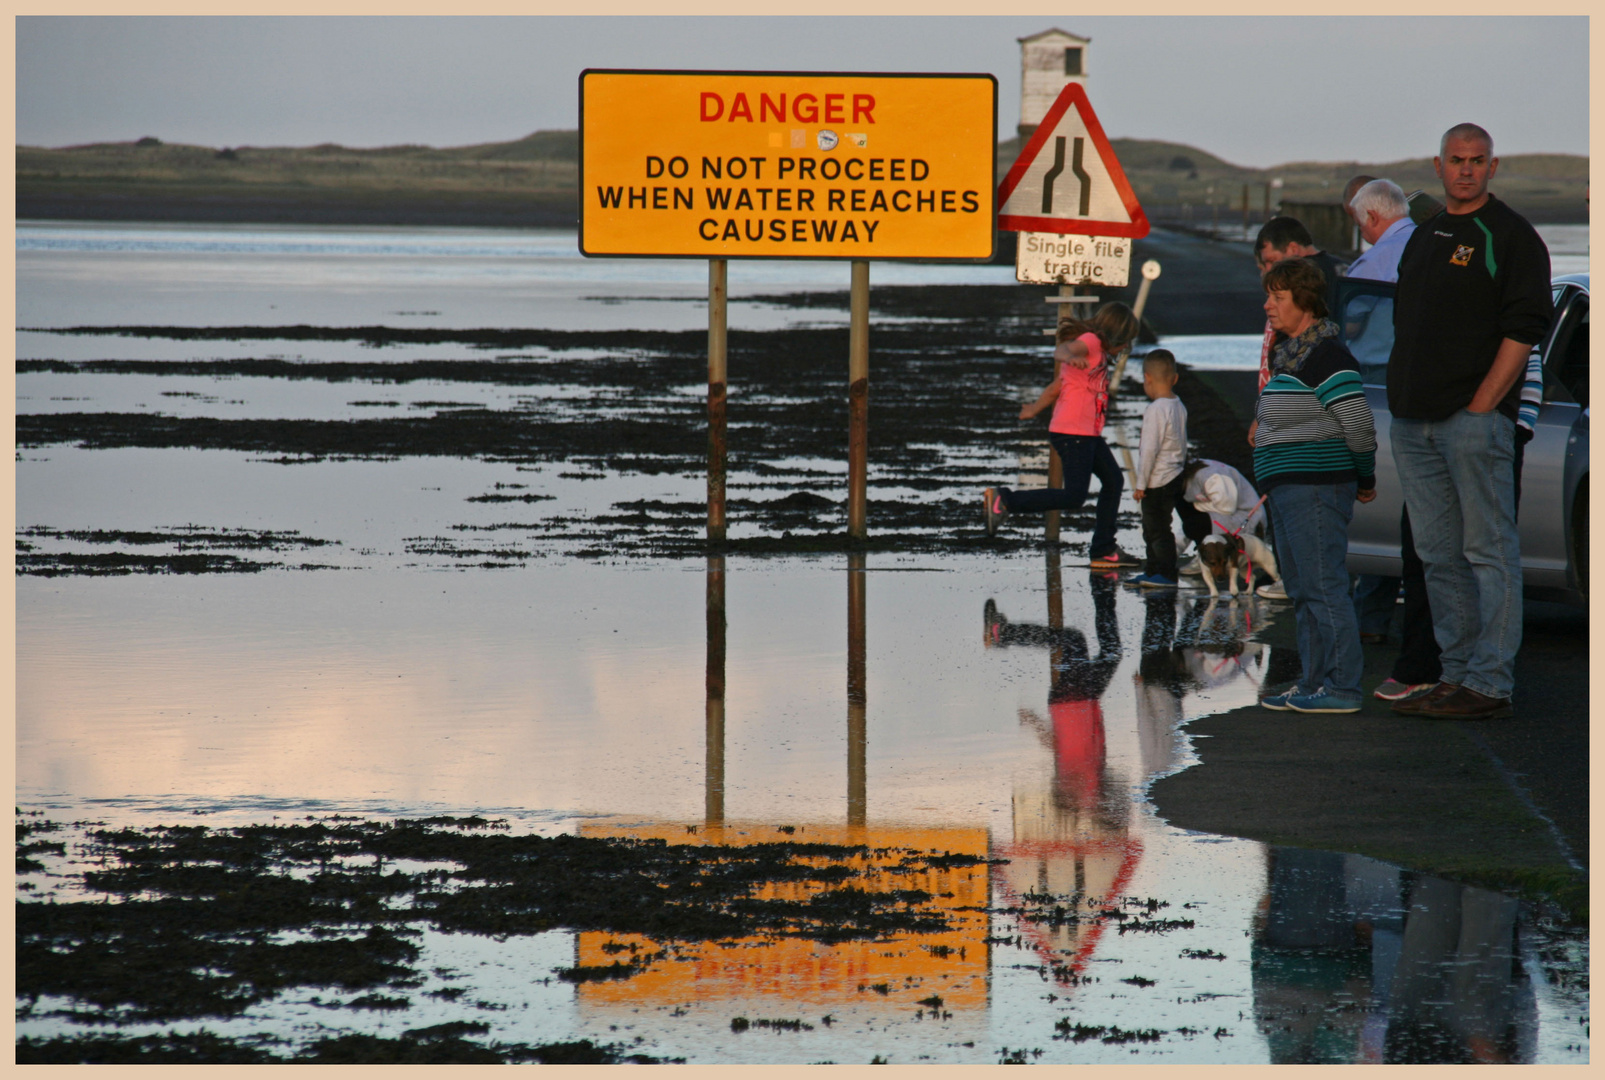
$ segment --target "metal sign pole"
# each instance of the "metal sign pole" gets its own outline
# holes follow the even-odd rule
[[[726,493],[727,303],[727,259],[710,259],[709,263],[708,398],[707,533],[708,542],[722,544],[726,538]]]
[[[851,261],[849,362],[848,507],[848,533],[850,540],[867,538],[867,423],[868,401],[869,261],[856,259]]]
[[[1057,305],[1055,336],[1055,357],[1052,363],[1051,377],[1058,379],[1058,364],[1056,353],[1058,326],[1077,317],[1077,306],[1066,301],[1078,294],[1075,285],[1059,285],[1058,297],[1062,302]],[[1063,463],[1050,442],[1048,452],[1048,470],[1047,487],[1052,488],[1063,488]],[[1060,534],[1060,510],[1050,510],[1045,515],[1045,539],[1049,542],[1058,542]]]

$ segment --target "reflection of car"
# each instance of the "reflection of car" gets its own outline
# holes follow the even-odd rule
[[[1588,346],[1589,274],[1559,276],[1553,282],[1555,314],[1544,340],[1534,350],[1542,356],[1544,375],[1543,403],[1533,439],[1525,447],[1519,510],[1519,524],[1525,591],[1529,597],[1582,603],[1586,595],[1588,567]],[[1338,318],[1347,344],[1359,362],[1377,427],[1377,498],[1369,504],[1357,504],[1349,532],[1349,567],[1353,572],[1398,575],[1400,567],[1400,518],[1402,498],[1388,434],[1390,418],[1385,387],[1386,363],[1393,339],[1393,284],[1361,279],[1341,280]]]

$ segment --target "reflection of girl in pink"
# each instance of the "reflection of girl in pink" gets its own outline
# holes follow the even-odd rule
[[[1049,723],[1030,710],[1022,711],[1021,719],[1036,725],[1055,752],[1055,800],[1063,808],[1088,811],[1098,808],[1102,800],[1106,744],[1101,699],[1120,661],[1121,645],[1115,611],[1116,575],[1101,573],[1089,575],[1094,606],[1099,655],[1090,657],[1087,639],[1080,629],[1009,623],[988,600],[986,612],[988,645],[1029,645],[1054,649],[1054,680],[1048,694]]]

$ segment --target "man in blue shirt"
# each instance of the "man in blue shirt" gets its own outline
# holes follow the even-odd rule
[[[1346,277],[1391,282],[1398,281],[1398,264],[1406,243],[1416,227],[1410,218],[1408,201],[1402,189],[1391,180],[1379,179],[1365,184],[1356,194],[1350,204],[1361,235],[1371,247],[1348,266]]]

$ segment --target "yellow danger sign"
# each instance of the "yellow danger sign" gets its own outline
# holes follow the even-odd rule
[[[588,256],[651,256],[709,258],[990,259],[994,243],[996,112],[996,79],[989,75],[930,75],[586,70],[581,76],[581,252]]]

